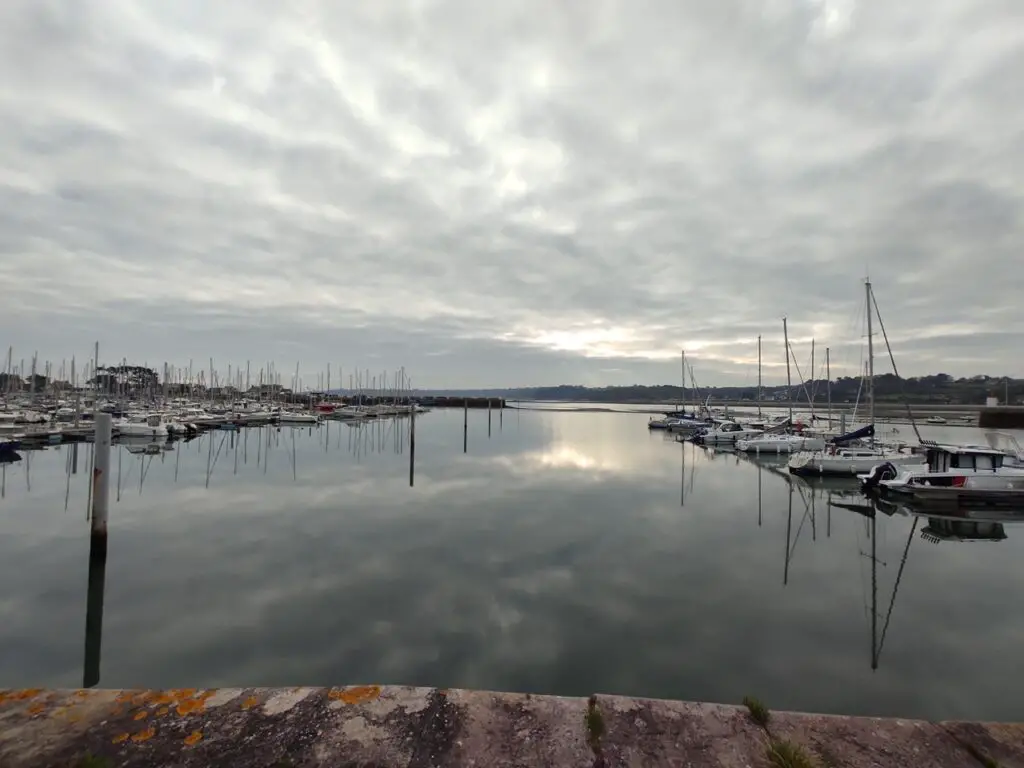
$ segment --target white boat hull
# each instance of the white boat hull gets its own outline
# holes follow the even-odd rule
[[[791,456],[788,466],[790,472],[799,475],[821,475],[854,477],[859,474],[870,472],[876,466],[883,463],[890,463],[897,467],[908,465],[926,466],[925,456],[912,454],[858,451],[846,454],[841,451],[834,454],[822,451],[800,452]]]
[[[880,480],[878,484],[886,493],[913,493],[923,488],[931,492],[938,492],[942,489],[948,489],[951,493],[959,491],[1016,491],[1024,493],[1024,470],[1016,468],[1006,468],[996,471],[958,472],[941,472],[933,473],[903,470],[896,479]]]
[[[155,426],[143,423],[123,423],[115,426],[115,430],[118,436],[129,437],[140,437],[165,438],[169,435],[166,425],[162,424]]]
[[[825,446],[825,438],[817,437],[804,437],[796,435],[786,435],[782,436],[764,436],[750,439],[736,440],[736,451],[757,454],[765,454],[778,455],[795,453],[801,451],[816,451],[823,450]]]
[[[735,431],[726,431],[722,432],[714,431],[708,433],[703,436],[702,440],[705,445],[734,445],[737,440],[751,439],[759,436],[763,434],[760,430],[739,430]]]
[[[319,423],[319,417],[311,414],[292,414],[284,413],[279,415],[278,420],[279,424],[308,424],[310,425]]]

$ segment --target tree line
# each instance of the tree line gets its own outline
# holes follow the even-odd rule
[[[961,379],[941,373],[932,375],[902,379],[892,374],[880,374],[875,377],[874,385],[876,401],[899,401],[904,399],[921,404],[984,404],[987,397],[997,397],[1001,403],[1008,396],[1010,404],[1024,400],[1024,379],[978,375]],[[581,385],[560,385],[552,387],[527,388],[507,391],[507,396],[524,399],[607,402],[698,402],[710,396],[713,400],[758,401],[757,386],[685,388],[675,385],[642,385],[599,387],[589,387]],[[826,403],[831,392],[831,402],[839,404],[866,400],[867,390],[861,377],[841,377],[831,381],[816,379],[792,385],[761,387],[761,400]]]

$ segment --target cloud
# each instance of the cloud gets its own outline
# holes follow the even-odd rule
[[[240,3],[12,0],[0,12],[0,65],[17,75],[0,84],[0,320],[17,357],[83,358],[96,338],[107,356],[139,361],[215,360],[218,368],[271,359],[312,381],[329,360],[374,370],[407,368],[421,387],[675,381],[679,348],[686,348],[704,384],[750,380],[758,334],[780,347],[782,315],[801,349],[813,338],[858,362],[863,338],[862,277],[870,272],[902,373],[1014,373],[1024,275],[1018,268],[1024,186],[1023,113],[1013,107],[1024,36],[1011,2],[908,1],[897,8],[842,0],[718,0],[686,4],[603,0],[583,7],[536,2],[493,4],[412,0],[385,5]],[[955,355],[935,341],[954,338]]]

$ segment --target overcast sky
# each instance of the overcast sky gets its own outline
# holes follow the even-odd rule
[[[783,314],[803,371],[809,373],[810,338],[833,349],[833,375],[858,369],[864,340],[863,278],[870,273],[901,373],[1023,374],[1024,200],[1024,4],[1019,0],[579,0],[328,2],[324,0],[3,0],[0,11],[0,346],[14,345],[14,359],[85,357],[98,338],[102,360],[226,366],[274,360],[289,373],[298,362],[307,382],[328,365],[391,371],[403,365],[420,387],[677,382],[684,347],[701,385],[756,382],[756,337],[764,335],[765,383],[784,383]]]

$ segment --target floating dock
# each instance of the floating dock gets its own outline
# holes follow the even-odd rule
[[[864,718],[772,712],[764,728],[742,707],[597,695],[588,699],[504,693],[365,685],[343,688],[234,689],[143,691],[95,690],[0,690],[0,764],[5,768],[157,768],[161,766],[215,766],[219,768],[294,768],[314,766],[405,768],[522,766],[526,768],[612,766],[769,767],[768,749],[796,749],[817,766],[928,768],[970,768],[1024,766],[1024,725]]]

